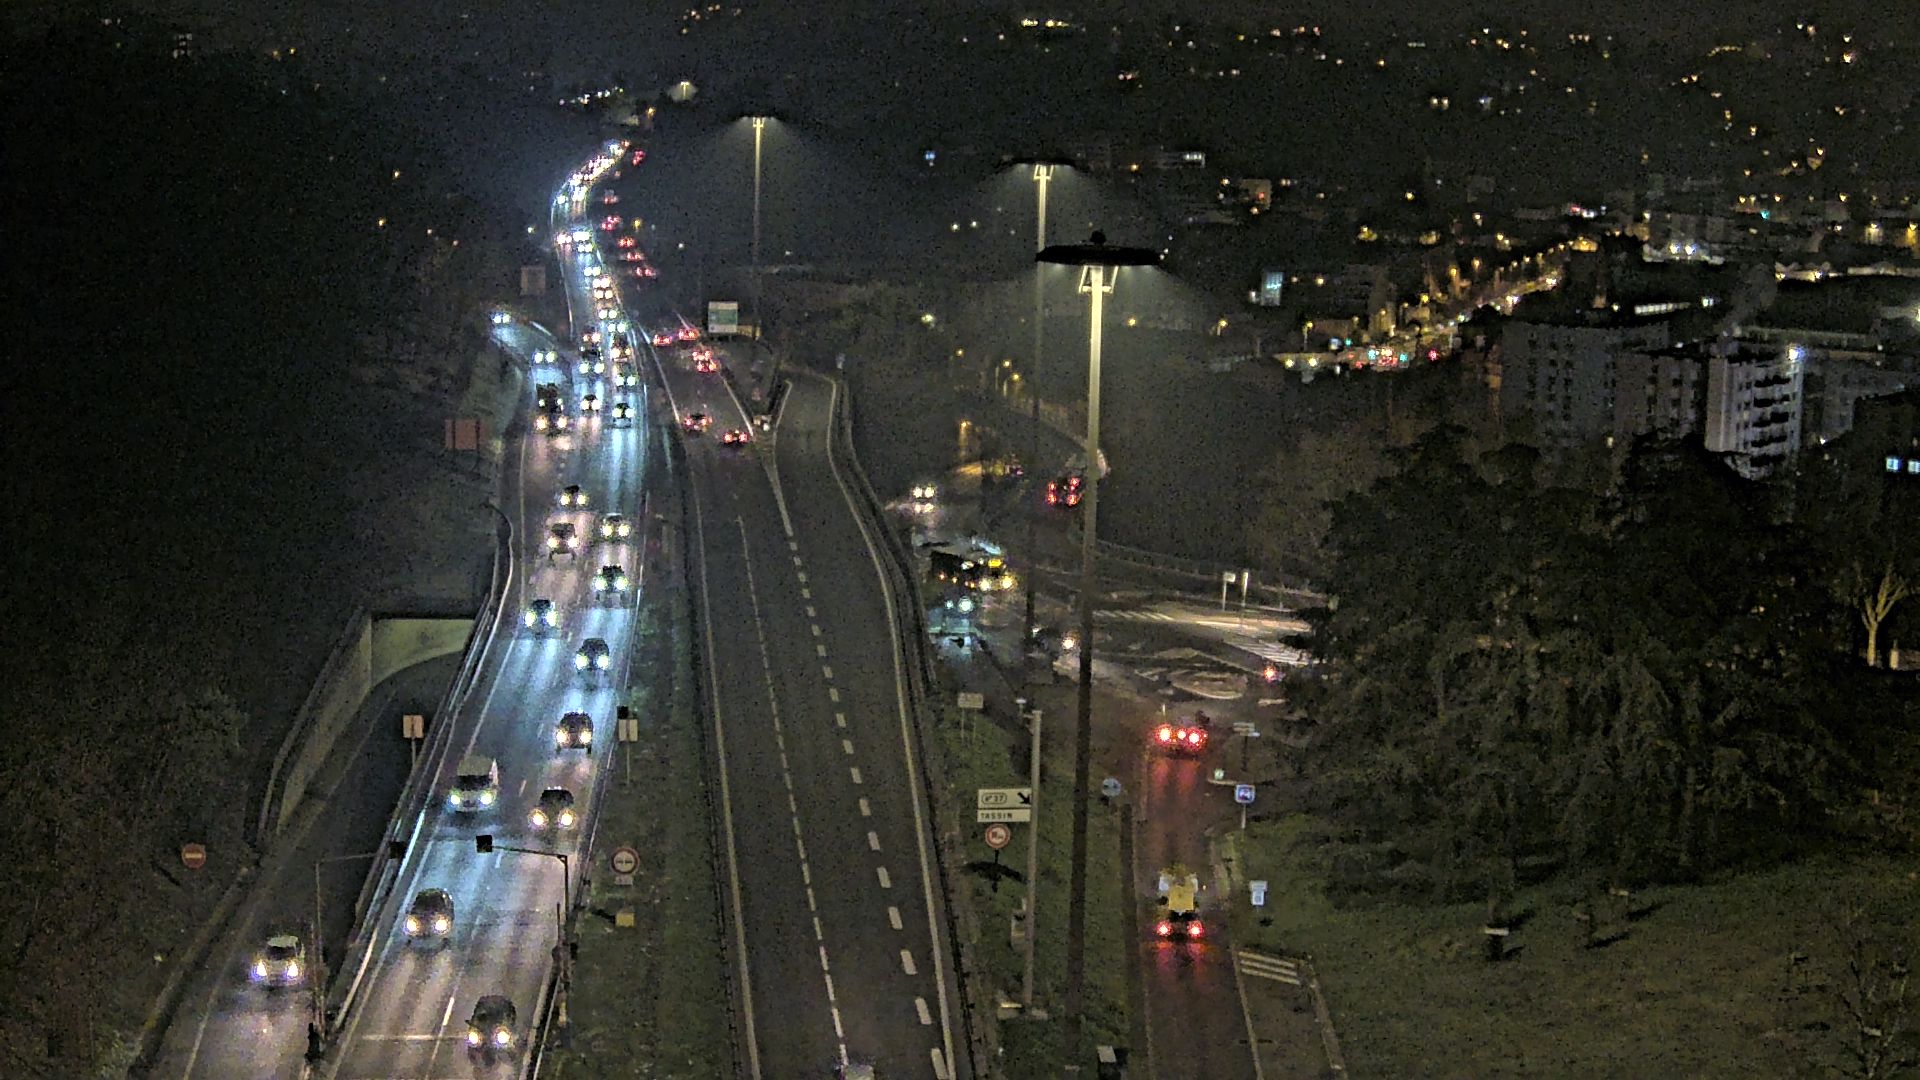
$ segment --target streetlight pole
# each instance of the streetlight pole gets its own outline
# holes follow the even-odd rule
[[[1026,923],[1024,941],[1022,996],[1023,1015],[1031,1016],[1033,1004],[1037,918],[1037,869],[1040,840],[1040,815],[1042,800],[1042,711],[1034,708],[1027,716],[1031,724],[1030,774],[1031,816],[1026,871]]]
[[[326,1006],[328,969],[325,957],[322,920],[323,910],[322,870],[325,866],[344,862],[373,860],[383,854],[400,858],[404,853],[404,842],[394,841],[386,849],[327,857],[316,860],[314,866],[314,897],[312,939],[314,947],[312,978],[311,978],[314,1024],[324,1038],[327,1034],[328,1022]]]
[[[1029,385],[1030,407],[1030,429],[1028,467],[1037,469],[1040,457],[1040,384],[1044,339],[1044,276],[1036,272],[1033,289],[1033,338]],[[1036,618],[1036,514],[1029,504],[1026,516],[1025,551],[1028,562],[1024,595],[1024,632],[1021,645],[1021,664],[1024,673],[1027,663],[1027,652],[1033,642]],[[1057,165],[1067,164],[1063,161],[1037,160],[1032,164],[1032,177],[1036,186],[1036,253],[1045,250],[1047,235],[1047,200],[1050,180]]]
[[[1078,601],[1080,658],[1076,716],[1070,888],[1067,933],[1067,977],[1063,1039],[1068,1057],[1068,1072],[1077,1076],[1084,1008],[1084,991],[1088,810],[1091,745],[1091,701],[1094,593],[1097,581],[1097,516],[1100,469],[1099,445],[1100,369],[1105,295],[1111,291],[1121,266],[1158,266],[1159,254],[1146,249],[1109,246],[1101,233],[1095,231],[1089,244],[1045,248],[1037,257],[1040,262],[1081,267],[1080,290],[1090,298],[1088,421],[1086,441],[1086,490],[1082,505],[1082,568]]]
[[[750,255],[752,282],[752,297],[755,325],[755,340],[761,340],[764,334],[763,316],[761,311],[760,274],[762,158],[763,133],[768,118],[764,116],[752,116],[751,120],[753,135],[753,191],[751,250]]]

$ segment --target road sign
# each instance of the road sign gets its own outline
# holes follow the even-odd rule
[[[425,735],[424,730],[425,718],[423,714],[404,714],[402,718],[403,738],[413,740],[424,739]]]
[[[1004,848],[1011,842],[1011,830],[1004,824],[995,823],[988,826],[984,831],[984,839],[988,846],[996,851]]]
[[[977,808],[976,813],[976,823],[1000,822],[1011,823],[1030,823],[1032,819],[1032,807],[1022,807],[1018,808]]]
[[[638,852],[633,847],[623,846],[614,850],[610,859],[611,866],[616,874],[626,875],[633,874],[637,869],[639,862]]]
[[[1032,807],[1032,788],[1021,788],[985,788],[977,789],[977,807],[981,809],[997,808]]]
[[[186,868],[196,870],[201,869],[206,864],[207,852],[203,844],[190,842],[182,845],[180,851],[181,861]]]
[[[625,743],[631,743],[638,742],[638,718],[630,716],[618,718],[616,736],[618,742]]]
[[[1258,737],[1259,733],[1254,722],[1250,721],[1240,721],[1233,724],[1234,733],[1239,736],[1246,737]]]
[[[984,694],[977,692],[960,692],[957,696],[957,707],[962,710],[971,711],[983,711],[985,706]]]
[[[1223,571],[1221,577],[1222,583],[1230,585],[1238,582],[1239,576],[1237,572],[1229,570],[1230,571]]]
[[[1236,803],[1243,805],[1252,804],[1255,800],[1255,787],[1251,784],[1236,784],[1234,796]]]
[[[1251,880],[1249,884],[1251,895],[1251,905],[1257,907],[1264,906],[1269,883],[1265,880]]]
[[[1102,795],[1109,800],[1119,798],[1123,792],[1123,785],[1117,778],[1109,777],[1102,781],[1101,788]]]

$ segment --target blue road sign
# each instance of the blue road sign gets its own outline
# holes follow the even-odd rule
[[[1253,803],[1255,799],[1255,788],[1253,784],[1236,784],[1234,796],[1236,803],[1244,805]]]

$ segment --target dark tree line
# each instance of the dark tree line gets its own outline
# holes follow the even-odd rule
[[[16,574],[0,605],[0,679],[0,866],[0,1075],[72,1078],[121,1067],[162,970],[250,851],[245,828],[273,753],[329,641],[375,577],[349,524],[370,496],[349,479],[438,430],[413,432],[369,405],[368,384],[397,371],[438,369],[472,354],[485,327],[481,302],[509,294],[520,239],[495,212],[456,191],[405,132],[367,124],[363,112],[264,59],[229,55],[175,63],[155,37],[85,23],[30,40],[10,39],[0,71],[10,158],[1,183],[12,348],[7,379],[7,550]],[[190,840],[210,849],[205,871],[185,871],[177,853]],[[423,400],[412,409],[437,416],[441,403]]]
[[[1407,885],[1431,894],[1502,896],[1527,879],[1562,873],[1610,882],[1682,879],[1839,841],[1912,843],[1912,829],[1890,832],[1868,804],[1882,789],[1910,799],[1920,714],[1913,693],[1860,664],[1848,602],[1830,586],[1850,551],[1871,563],[1893,533],[1912,543],[1916,524],[1891,503],[1866,536],[1821,531],[1824,507],[1847,491],[1800,491],[1797,509],[1781,489],[1745,481],[1696,445],[1644,445],[1629,455],[1616,488],[1604,498],[1540,485],[1534,452],[1517,446],[1475,454],[1457,430],[1443,427],[1416,442],[1398,470],[1331,508],[1329,602],[1319,632],[1327,673],[1308,708],[1322,726],[1311,759],[1321,805],[1345,830],[1332,852],[1336,879],[1361,890]]]

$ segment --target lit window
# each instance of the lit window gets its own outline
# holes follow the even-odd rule
[[[1886,470],[1890,472],[1896,472],[1900,471],[1902,463],[1901,458],[1890,456],[1885,459]]]
[[[1911,459],[1907,461],[1907,471],[1911,474],[1920,474],[1920,459]]]

